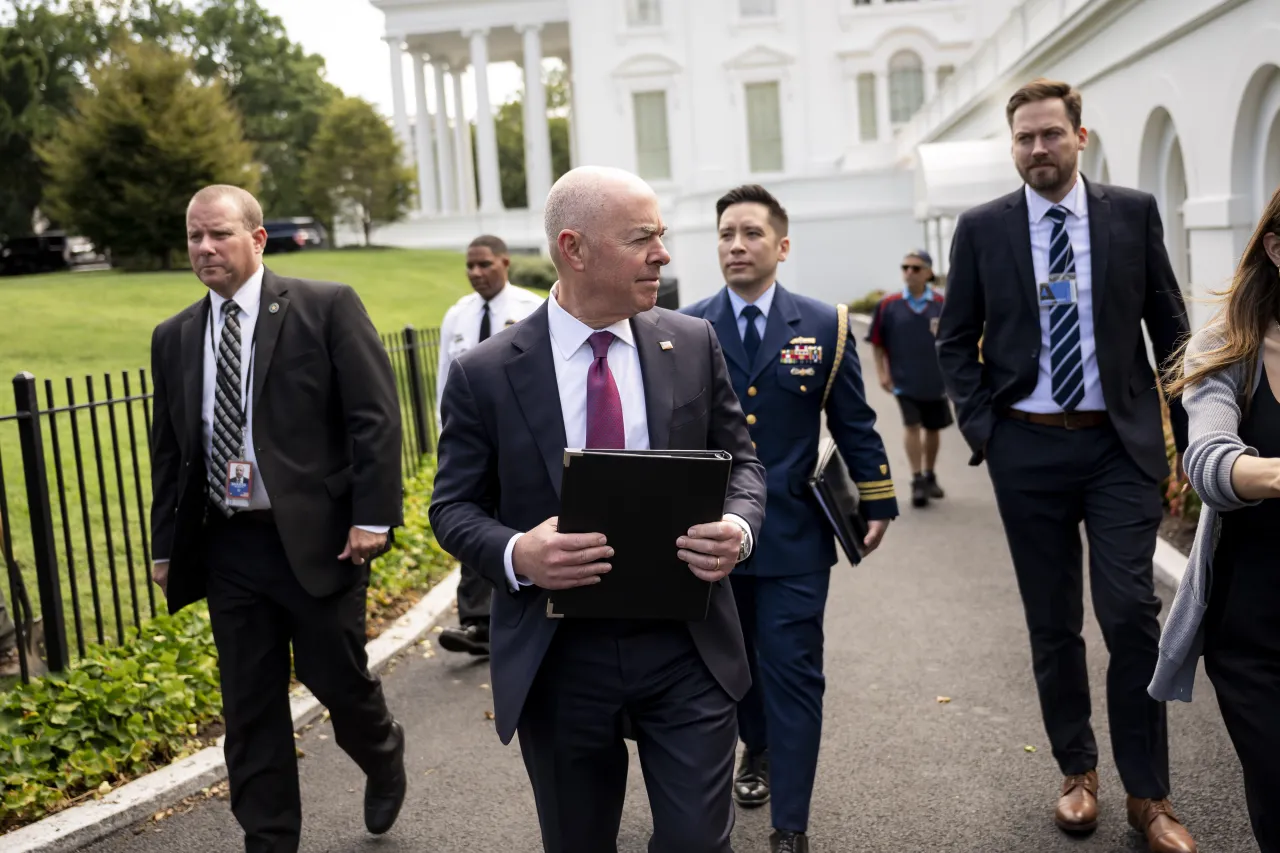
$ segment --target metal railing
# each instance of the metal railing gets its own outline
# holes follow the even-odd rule
[[[17,630],[20,676],[24,681],[47,670],[63,671],[74,657],[84,657],[87,645],[123,644],[128,628],[139,628],[158,613],[155,586],[150,582],[151,546],[149,526],[152,399],[147,370],[65,379],[60,400],[54,382],[22,371],[13,379],[15,413],[0,416],[0,551],[8,573],[8,606]],[[406,477],[417,476],[425,456],[433,452],[438,428],[435,404],[440,330],[406,328],[380,336],[393,368],[402,418],[402,469]],[[28,584],[34,578],[38,607],[34,607]],[[20,464],[11,495],[8,477],[14,475],[14,461]],[[9,425],[16,427],[16,451]]]

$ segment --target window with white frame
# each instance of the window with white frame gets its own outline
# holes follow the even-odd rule
[[[633,28],[654,27],[660,26],[662,22],[661,7],[661,0],[626,0],[628,26]]]
[[[924,103],[924,67],[920,56],[913,51],[903,50],[895,54],[889,61],[889,101],[891,122],[896,125],[908,121]]]
[[[871,72],[863,72],[856,76],[859,129],[859,135],[862,142],[873,142],[879,139],[876,86],[876,75]]]
[[[780,95],[780,84],[776,81],[751,83],[745,84],[745,97],[748,139],[749,168],[752,173],[773,173],[782,172],[784,163]]]
[[[666,91],[633,92],[633,105],[637,168],[638,175],[647,180],[671,180],[671,163]]]
[[[777,15],[776,0],[739,0],[739,13],[742,18],[771,18]]]

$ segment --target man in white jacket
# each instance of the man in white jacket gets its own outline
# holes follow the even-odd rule
[[[474,239],[468,247],[466,258],[467,276],[475,292],[463,297],[449,309],[442,322],[437,380],[437,412],[451,363],[458,356],[529,315],[544,301],[544,297],[510,284],[507,279],[510,263],[509,251],[504,241],[496,236],[483,235]],[[476,571],[463,564],[457,596],[459,626],[445,629],[439,637],[440,644],[445,650],[480,655],[489,654],[489,622],[491,587]]]

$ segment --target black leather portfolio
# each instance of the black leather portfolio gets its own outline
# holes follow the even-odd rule
[[[732,462],[731,454],[721,451],[570,450],[565,450],[558,529],[565,533],[602,532],[616,553],[609,561],[612,568],[597,584],[549,593],[547,617],[654,619],[700,621],[707,617],[712,585],[696,577],[677,554],[676,540],[694,525],[722,520]]]
[[[846,466],[833,440],[827,437],[819,448],[818,461],[814,472],[809,481],[812,492],[834,530],[837,540],[851,563],[856,564],[865,556],[863,543],[869,531],[869,525],[861,511],[858,493],[850,477]]]

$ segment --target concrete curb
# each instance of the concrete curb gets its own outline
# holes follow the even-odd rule
[[[1158,535],[1153,562],[1154,572],[1156,579],[1176,590],[1181,582],[1189,559],[1162,537]]]
[[[58,813],[0,838],[0,849],[7,853],[66,853],[78,850],[121,828],[129,826],[225,778],[226,770],[223,754],[223,737],[217,744],[122,786],[99,800],[90,801]],[[395,656],[416,642],[453,606],[459,579],[459,570],[455,569],[430,590],[425,597],[366,646],[370,671],[379,671]],[[324,709],[310,692],[300,688],[291,700],[294,727],[300,728],[317,719]]]

